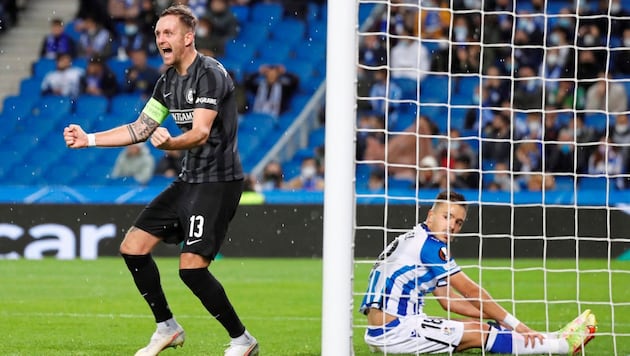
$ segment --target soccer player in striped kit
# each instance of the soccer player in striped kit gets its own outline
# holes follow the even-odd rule
[[[165,9],[160,16],[155,29],[156,43],[165,64],[169,67],[156,84],[152,96],[135,122],[106,131],[86,134],[79,125],[70,125],[64,129],[64,138],[69,148],[124,146],[148,140],[156,147],[166,150],[186,150],[182,170],[177,179],[145,207],[127,233],[120,247],[120,251],[132,275],[138,290],[150,307],[155,317],[157,328],[148,345],[137,352],[137,356],[158,355],[164,348],[181,346],[184,342],[184,330],[174,319],[161,286],[159,271],[150,253],[159,242],[182,244],[179,273],[182,280],[198,298],[211,315],[221,323],[232,339],[225,352],[226,356],[258,355],[258,343],[241,322],[219,281],[208,270],[224,239],[230,221],[234,216],[243,188],[243,172],[237,148],[237,113],[234,83],[222,65],[213,58],[201,55],[195,50],[194,37],[197,20],[187,7],[179,5]],[[179,136],[171,136],[167,129],[159,127],[170,112],[182,132]]]
[[[596,320],[594,314],[587,310],[556,333],[540,333],[531,329],[496,303],[488,293],[464,273],[449,254],[448,243],[461,229],[466,218],[467,206],[463,195],[445,191],[439,194],[425,221],[410,231],[397,237],[380,255],[370,274],[368,287],[359,310],[367,316],[368,326],[364,337],[371,350],[391,354],[408,353],[413,354],[458,352],[478,347],[489,353],[516,354],[575,354],[593,337],[596,330]],[[468,318],[460,320],[430,317],[423,313],[424,296],[432,292],[443,308]],[[491,319],[499,322],[483,323],[482,319]]]

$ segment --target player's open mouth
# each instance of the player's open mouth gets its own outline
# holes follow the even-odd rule
[[[162,48],[162,52],[165,54],[172,53],[172,48]]]

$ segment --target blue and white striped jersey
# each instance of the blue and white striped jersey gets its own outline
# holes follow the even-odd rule
[[[438,286],[447,285],[446,277],[459,272],[460,268],[453,259],[449,256],[446,243],[439,240],[432,235],[425,224],[419,224],[412,230],[399,236],[391,242],[379,257],[370,274],[368,288],[359,311],[366,314],[369,307],[380,309],[389,314],[400,317],[419,314],[423,314],[424,296],[432,291]]]

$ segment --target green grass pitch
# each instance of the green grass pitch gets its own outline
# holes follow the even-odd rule
[[[63,261],[48,259],[39,261],[11,260],[0,261],[0,327],[3,337],[0,343],[0,355],[130,355],[145,344],[155,327],[148,308],[137,292],[122,260],[118,258],[102,258],[94,261]],[[630,263],[611,261],[610,266],[614,273],[605,272],[609,262],[602,260],[580,260],[577,266],[574,260],[547,260],[547,274],[541,271],[542,261],[517,261],[513,279],[509,260],[489,260],[483,262],[484,269],[477,268],[477,261],[459,260],[460,264],[473,279],[480,280],[489,292],[520,319],[539,330],[555,330],[577,315],[579,307],[593,309],[599,320],[599,335],[586,348],[586,355],[630,355]],[[248,259],[224,258],[215,262],[210,269],[223,283],[232,301],[248,328],[260,341],[262,355],[319,355],[321,335],[321,259]],[[167,349],[162,355],[221,355],[229,338],[217,322],[209,318],[198,301],[179,280],[177,273],[177,259],[160,257],[157,261],[161,271],[163,285],[173,311],[186,330],[187,339],[183,349]],[[356,263],[355,268],[355,310],[360,300],[370,267],[370,263]],[[354,347],[357,355],[372,355],[362,343],[364,318],[355,311]],[[428,300],[426,310],[429,315],[446,316],[436,302]],[[512,284],[517,302],[512,304]],[[616,350],[613,346],[613,330],[616,335]],[[610,294],[608,284],[615,286]],[[543,277],[547,284],[546,295]]]

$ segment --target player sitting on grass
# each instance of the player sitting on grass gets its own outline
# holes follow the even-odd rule
[[[448,243],[461,229],[466,218],[467,206],[463,196],[454,192],[440,192],[425,221],[412,230],[396,238],[380,255],[370,274],[368,288],[360,309],[367,317],[368,326],[364,338],[372,351],[381,351],[389,354],[457,352],[479,347],[487,352],[509,354],[575,354],[594,337],[596,329],[596,319],[589,309],[555,333],[540,333],[531,329],[497,304],[487,292],[468,277],[448,254]],[[424,296],[432,292],[444,309],[474,319],[458,320],[429,317],[423,313]],[[484,324],[480,319],[493,319],[501,322]]]

